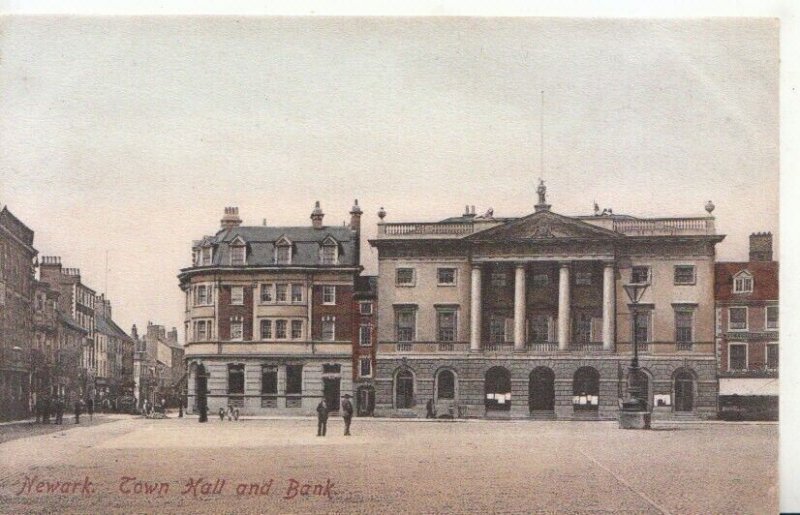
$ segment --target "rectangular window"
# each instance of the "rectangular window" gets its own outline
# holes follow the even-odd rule
[[[275,320],[275,339],[287,339],[287,320]]]
[[[322,247],[322,258],[321,260],[322,264],[327,264],[329,265],[336,264],[337,260],[337,251],[336,246],[332,245],[327,245]]]
[[[264,395],[277,395],[278,391],[277,367],[271,366],[262,366],[262,376],[261,393]]]
[[[211,265],[212,261],[212,248],[210,247],[206,247],[202,249],[202,265],[204,266]]]
[[[206,341],[212,338],[211,331],[211,320],[207,320],[195,321],[195,341]]]
[[[228,394],[244,394],[244,364],[228,364]]]
[[[298,395],[302,394],[302,365],[286,365],[286,395]]]
[[[501,270],[494,270],[491,274],[491,283],[492,287],[499,288],[505,287],[507,284],[507,275],[505,271]]]
[[[303,335],[302,333],[303,325],[301,320],[291,320],[291,339],[302,339]]]
[[[767,306],[766,309],[766,328],[769,330],[777,330],[779,327],[779,306]]]
[[[230,325],[230,336],[231,340],[242,340],[243,336],[243,324],[241,320],[237,319],[232,319]]]
[[[747,317],[748,319],[748,309],[745,307],[729,307],[729,330],[735,331],[740,330],[747,330],[748,326]]]
[[[767,358],[767,368],[771,370],[777,370],[779,367],[779,348],[778,344],[766,344]]]
[[[276,284],[276,293],[275,297],[277,302],[287,302],[287,298],[288,286],[287,284]]]
[[[260,320],[260,332],[262,340],[269,340],[273,338],[272,327],[272,320]]]
[[[198,285],[195,290],[195,305],[209,305],[213,303],[212,301],[211,286],[205,285]]]
[[[547,273],[534,273],[532,280],[534,288],[538,289],[546,287],[549,283],[549,277]]]
[[[372,326],[368,324],[361,324],[359,328],[359,340],[360,346],[371,346],[372,340]]]
[[[456,268],[437,268],[437,277],[438,285],[451,286],[456,284]]]
[[[416,309],[396,309],[395,316],[396,336],[398,342],[411,342],[415,340],[416,313]]]
[[[652,333],[650,329],[651,319],[652,319],[650,310],[639,310],[636,316],[636,339],[640,344],[649,342]]]
[[[505,342],[506,338],[505,325],[506,327],[505,320],[506,320],[504,316],[496,315],[492,315],[490,318],[490,341],[494,343],[501,343]]]
[[[752,276],[746,274],[742,274],[734,278],[734,282],[733,293],[748,293],[753,291],[753,283]]]
[[[540,314],[538,315],[534,315],[531,320],[531,341],[538,343],[544,343],[549,341],[549,316]]]
[[[335,341],[335,317],[330,316],[322,317],[322,332],[321,336],[323,341]]]
[[[291,299],[292,303],[301,303],[303,300],[303,284],[291,284]]]
[[[260,294],[261,302],[264,303],[269,303],[274,301],[274,295],[273,290],[274,286],[273,284],[261,284]]]
[[[231,305],[244,305],[244,294],[243,287],[239,286],[232,286],[231,289]]]
[[[587,271],[578,271],[575,275],[575,284],[581,286],[587,286],[592,284],[592,273]]]
[[[336,303],[336,287],[332,285],[326,285],[322,287],[322,304],[332,305]]]
[[[674,268],[674,284],[678,285],[695,284],[695,267],[692,265],[676,265]]]
[[[689,310],[675,310],[675,339],[676,343],[683,344],[693,342],[693,311]]]
[[[287,245],[282,245],[277,247],[276,252],[276,260],[277,264],[291,264],[291,246]]]
[[[732,370],[747,370],[747,344],[731,344],[729,347],[729,368]]]
[[[359,359],[360,363],[360,368],[359,372],[360,377],[371,377],[372,375],[371,359],[368,357],[363,357]]]
[[[230,259],[230,264],[234,266],[241,266],[245,264],[246,247],[242,246],[234,246],[229,248],[231,252]]]
[[[372,313],[372,303],[370,302],[361,302],[359,305],[360,314],[363,315],[371,315]]]
[[[644,283],[650,283],[650,266],[633,266],[631,270],[631,283],[639,284]]]
[[[586,313],[576,313],[573,319],[574,328],[573,329],[574,333],[573,336],[575,343],[589,343],[591,340],[591,336],[592,316]],[[643,339],[638,341],[644,341]]]
[[[412,286],[414,283],[414,268],[396,268],[396,285],[401,286]]]
[[[456,340],[456,311],[452,309],[439,309],[437,312],[437,341],[444,342],[452,342]]]

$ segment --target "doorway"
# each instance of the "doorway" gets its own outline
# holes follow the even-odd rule
[[[340,405],[340,392],[341,378],[323,378],[323,394],[329,411],[339,411]]]
[[[414,387],[414,381],[413,374],[408,370],[403,370],[397,373],[396,382],[395,405],[397,409],[405,409],[413,407]]]
[[[511,387],[510,372],[503,367],[493,367],[487,371],[485,379],[485,406],[488,411],[509,411],[511,406]]]
[[[529,411],[554,411],[555,398],[554,385],[554,373],[549,367],[538,367],[531,372],[529,380]]]
[[[691,412],[693,409],[694,379],[691,373],[685,370],[678,373],[675,377],[674,383],[675,393],[675,412]]]
[[[361,386],[357,392],[356,406],[357,416],[372,416],[374,411],[375,397],[374,389],[370,386]]]

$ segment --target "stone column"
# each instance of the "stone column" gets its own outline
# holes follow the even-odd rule
[[[615,315],[615,289],[614,266],[613,262],[604,262],[603,287],[603,323],[602,327],[603,337],[603,351],[614,351]]]
[[[481,268],[477,265],[473,265],[471,276],[471,295],[470,306],[471,310],[470,325],[470,351],[479,351],[481,347],[481,325],[482,321],[481,316]]]
[[[525,342],[526,286],[526,280],[525,265],[521,263],[516,265],[515,276],[514,316],[514,351],[523,351],[525,347]]]
[[[559,283],[559,300],[558,323],[558,340],[559,350],[568,350],[569,344],[570,312],[570,271],[568,262],[563,262],[560,264]]]

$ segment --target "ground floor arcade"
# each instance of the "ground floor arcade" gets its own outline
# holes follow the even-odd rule
[[[534,357],[476,358],[466,356],[461,358],[378,358],[375,381],[376,397],[375,414],[387,416],[425,416],[428,400],[433,400],[437,416],[488,417],[525,417],[567,419],[616,419],[621,400],[626,394],[628,382],[636,382],[647,394],[647,401],[656,416],[667,418],[678,416],[712,418],[716,417],[718,390],[714,357],[648,358],[640,359],[641,369],[639,375],[631,375],[628,370],[629,360],[621,357],[580,357],[538,358]]]

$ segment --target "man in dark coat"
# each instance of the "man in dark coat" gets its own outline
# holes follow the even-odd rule
[[[63,421],[64,403],[62,397],[58,396],[55,401],[55,424],[61,425]]]
[[[37,397],[34,407],[36,423],[41,423],[42,419],[43,406],[42,397],[40,393]]]
[[[82,401],[79,399],[77,399],[74,404],[75,424],[79,424],[80,417],[81,411],[81,407]]]
[[[426,418],[435,418],[434,402],[432,397],[427,401],[426,406]]]
[[[50,422],[51,404],[51,400],[48,394],[43,397],[43,424],[49,424]]]
[[[90,416],[90,423],[93,419],[94,407],[94,403],[93,398],[89,397],[86,402],[88,415]]]
[[[352,397],[348,394],[344,394],[343,399],[344,399],[341,404],[342,414],[345,425],[344,433],[345,437],[350,435],[350,427],[353,414],[353,407],[351,402],[349,399]]]
[[[318,432],[317,436],[325,436],[328,416],[328,407],[326,402],[324,398],[323,398],[318,405],[316,409],[318,414]]]

